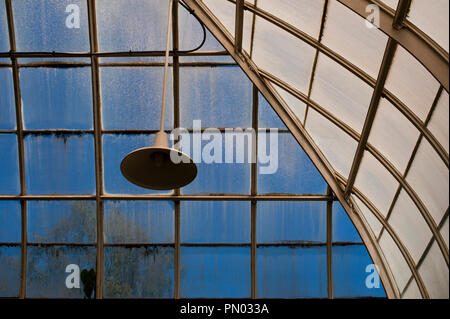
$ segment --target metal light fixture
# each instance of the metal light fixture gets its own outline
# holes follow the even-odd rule
[[[128,154],[121,162],[121,172],[129,181],[141,187],[158,190],[168,190],[182,187],[188,184],[194,180],[197,174],[197,169],[196,165],[190,157],[178,150],[169,147],[168,142],[168,137],[164,130],[164,122],[166,98],[169,51],[169,46],[173,0],[169,0],[169,6],[168,21],[166,43],[164,74],[163,92],[161,114],[161,120],[160,129],[155,138],[154,146],[138,149]],[[174,152],[181,161],[176,164],[171,158],[171,152]]]

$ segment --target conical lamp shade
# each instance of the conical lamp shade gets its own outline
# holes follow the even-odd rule
[[[129,181],[139,186],[150,189],[159,190],[168,190],[182,187],[188,184],[194,180],[197,174],[197,166],[189,156],[175,149],[169,148],[167,135],[164,131],[158,132],[153,146],[145,148],[138,149],[128,154],[121,162],[121,172]],[[178,164],[171,160],[171,152],[175,152],[181,160]]]

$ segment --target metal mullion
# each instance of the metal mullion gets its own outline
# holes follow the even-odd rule
[[[389,39],[386,47],[384,56],[381,65],[378,77],[367,113],[365,121],[358,144],[349,175],[344,195],[348,196],[352,190],[364,153],[371,130],[383,91],[386,80],[390,69],[397,46],[397,43],[391,39]]]
[[[96,299],[102,299],[103,295],[103,259],[104,255],[103,244],[104,237],[103,230],[103,201],[101,196],[103,193],[102,142],[101,123],[101,107],[99,69],[98,57],[94,55],[98,50],[97,26],[95,0],[87,0],[89,25],[89,29],[91,68],[92,83],[93,105],[94,138],[95,148],[95,162],[96,180],[97,234],[96,277],[96,288],[95,295]]]
[[[254,39],[255,31],[256,17],[255,13],[252,13],[252,20],[251,31],[250,40],[250,44],[249,55],[251,59],[253,56]],[[254,0],[254,5],[256,8],[258,4],[258,0]],[[245,9],[245,6],[244,7]]]
[[[258,192],[257,189],[258,165],[257,166],[258,156],[257,158],[258,150],[258,131],[259,123],[258,125],[259,93],[257,87],[253,84],[252,99],[252,127],[256,138],[252,141],[256,144],[252,146],[251,180],[251,188],[250,192],[252,196],[256,196]],[[257,296],[257,267],[256,269],[257,261],[257,227],[256,229],[257,221],[257,201],[252,199],[251,204],[251,266],[251,298],[256,300]]]
[[[395,14],[392,24],[394,28],[398,30],[404,27],[404,23],[411,5],[411,0],[399,0]]]
[[[235,19],[235,52],[240,53],[242,50],[243,27],[244,21],[244,0],[236,0]]]
[[[333,209],[333,201],[327,201],[326,229],[327,235],[326,241],[327,251],[327,283],[328,299],[334,299],[333,286],[333,274],[332,259],[333,239],[332,235],[333,231],[333,223],[332,219]],[[330,187],[327,184],[327,195],[331,195],[332,191]]]
[[[24,149],[24,140],[22,114],[22,110],[20,84],[20,80],[18,62],[16,58],[11,57],[14,89],[17,137],[19,162],[20,186],[20,195],[26,195],[25,172]],[[20,200],[21,208],[21,255],[20,278],[20,284],[19,297],[22,299],[26,297],[26,277],[27,255],[27,206],[25,200]],[[10,52],[16,52],[15,32],[13,12],[11,0],[5,0],[5,4],[7,19],[9,36]]]
[[[312,68],[309,84],[307,98],[309,101],[311,98],[312,88],[314,83],[315,75],[316,70],[318,61],[319,54],[320,52],[318,48],[316,48],[316,50]],[[328,4],[328,0],[324,0],[323,10],[322,12],[321,23],[319,33],[318,43],[322,43],[321,42],[323,35],[326,18],[327,14]],[[303,122],[303,126],[306,127],[307,116],[308,114],[309,108],[309,104],[306,104],[305,112]]]

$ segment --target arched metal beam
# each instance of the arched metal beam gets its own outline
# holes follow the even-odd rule
[[[347,213],[358,230],[374,262],[380,266],[380,278],[382,279],[388,298],[399,298],[400,295],[394,279],[389,269],[386,265],[386,261],[373,234],[367,226],[353,210],[351,206],[344,197],[343,191],[335,176],[335,172],[300,123],[284,103],[268,81],[263,78],[257,71],[257,67],[246,54],[235,52],[232,37],[222,24],[215,17],[203,3],[197,0],[185,0],[186,4],[191,8],[210,31],[233,57],[252,82],[256,85],[258,89],[290,131],[322,175],[333,191]]]

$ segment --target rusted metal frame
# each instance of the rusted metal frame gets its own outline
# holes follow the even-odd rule
[[[37,52],[33,51],[25,52],[19,52],[15,51],[11,52],[0,52],[0,58],[65,58],[89,58],[93,56],[105,58],[112,57],[165,57],[165,51],[131,51],[105,52],[98,52],[98,49],[97,52]],[[170,51],[168,55],[173,56],[221,56],[228,55],[228,52],[219,50],[221,51],[206,51],[184,52],[178,52]]]
[[[22,114],[22,103],[20,85],[20,80],[18,62],[16,58],[11,57],[13,82],[14,88],[15,108],[18,152],[19,160],[20,192],[21,196],[26,195],[25,172],[24,145],[24,140]],[[21,208],[21,253],[20,276],[20,284],[19,297],[22,299],[26,297],[26,279],[27,257],[27,204],[25,200],[20,200]],[[11,0],[5,0],[5,4],[9,36],[10,52],[16,52],[15,32],[13,12]]]
[[[425,285],[418,271],[417,270],[416,265],[412,257],[395,232],[390,225],[386,221],[383,216],[367,197],[361,193],[357,188],[353,188],[353,192],[367,207],[387,231],[401,252],[403,257],[407,264],[412,274],[418,285],[421,295],[425,299],[430,299],[429,295]]]
[[[332,258],[333,240],[332,236],[333,228],[333,221],[332,217],[333,211],[333,201],[327,201],[326,225],[327,236],[326,240],[327,252],[327,281],[328,299],[334,299],[333,286],[333,273]],[[331,195],[332,191],[328,185],[327,188],[327,195]]]
[[[331,166],[293,113],[289,109],[268,81],[261,77],[256,66],[245,53],[240,55],[234,54],[234,45],[231,37],[224,27],[214,16],[205,5],[197,0],[184,0],[195,11],[199,18],[232,56],[249,78],[258,88],[261,93],[266,99],[280,118],[289,129],[294,137],[304,150],[329,185],[358,230],[374,262],[380,265],[380,276],[386,289],[387,295],[391,298],[399,298],[398,290],[388,275],[388,270],[386,263],[373,235],[369,230],[368,226],[354,213],[352,208],[344,197],[340,184],[335,177],[335,173]]]
[[[244,21],[244,0],[236,0],[235,22],[235,51],[239,54],[242,50],[243,29]]]
[[[270,22],[299,39],[310,45],[324,54],[372,87],[376,86],[376,80],[343,57],[333,51],[319,42],[315,39],[282,20],[248,3],[245,4],[245,9],[248,10]],[[432,146],[443,160],[447,167],[449,167],[449,155],[442,146],[423,124],[419,117],[415,114],[401,101],[385,88],[383,90],[383,96],[399,110],[419,131],[423,133]],[[227,0],[233,2],[236,0]]]
[[[393,21],[393,27],[398,30],[404,27],[404,23],[405,21],[411,5],[411,0],[399,0],[398,4]]]
[[[97,240],[96,271],[96,280],[95,295],[96,299],[102,299],[103,293],[103,263],[104,253],[103,244],[104,239],[103,230],[103,200],[101,196],[103,193],[103,169],[102,139],[101,108],[100,85],[98,57],[93,54],[98,52],[97,24],[96,19],[96,5],[95,0],[87,0],[88,13],[89,29],[91,68],[93,104],[94,141],[95,147],[95,160],[96,182],[96,200]]]
[[[436,79],[445,89],[449,93],[449,56],[435,43],[423,37],[407,24],[404,25],[407,26],[398,30],[394,27],[394,18],[388,11],[380,10],[380,30],[396,41],[417,59]],[[366,9],[367,5],[376,4],[373,0],[337,0],[341,3],[363,18],[367,17]]]
[[[384,87],[392,62],[397,47],[397,43],[391,39],[389,39],[386,47],[384,56],[381,65],[377,80],[367,113],[365,121],[350,171],[344,195],[348,197],[352,190],[367,144],[367,143],[382,95]]]
[[[308,94],[307,97],[309,101],[311,98],[312,89],[314,82],[315,78],[315,74],[317,66],[319,54],[320,52],[318,48],[316,48],[316,50],[311,73],[308,90]],[[321,23],[319,32],[318,43],[322,43],[321,42],[323,35],[326,18],[327,14],[328,4],[328,0],[324,0],[323,10],[322,12]],[[303,122],[303,126],[306,127],[306,123],[309,109],[309,104],[306,104],[305,112]]]
[[[252,199],[251,204],[251,273],[251,298],[256,300],[257,296],[257,225],[257,201]],[[257,162],[258,142],[258,134],[255,135],[256,140],[252,150],[251,177],[251,191],[250,189],[251,196],[257,196],[257,188],[258,166]],[[258,131],[259,123],[258,124],[259,104],[259,92],[256,86],[253,84],[252,99],[252,126],[253,130]]]

